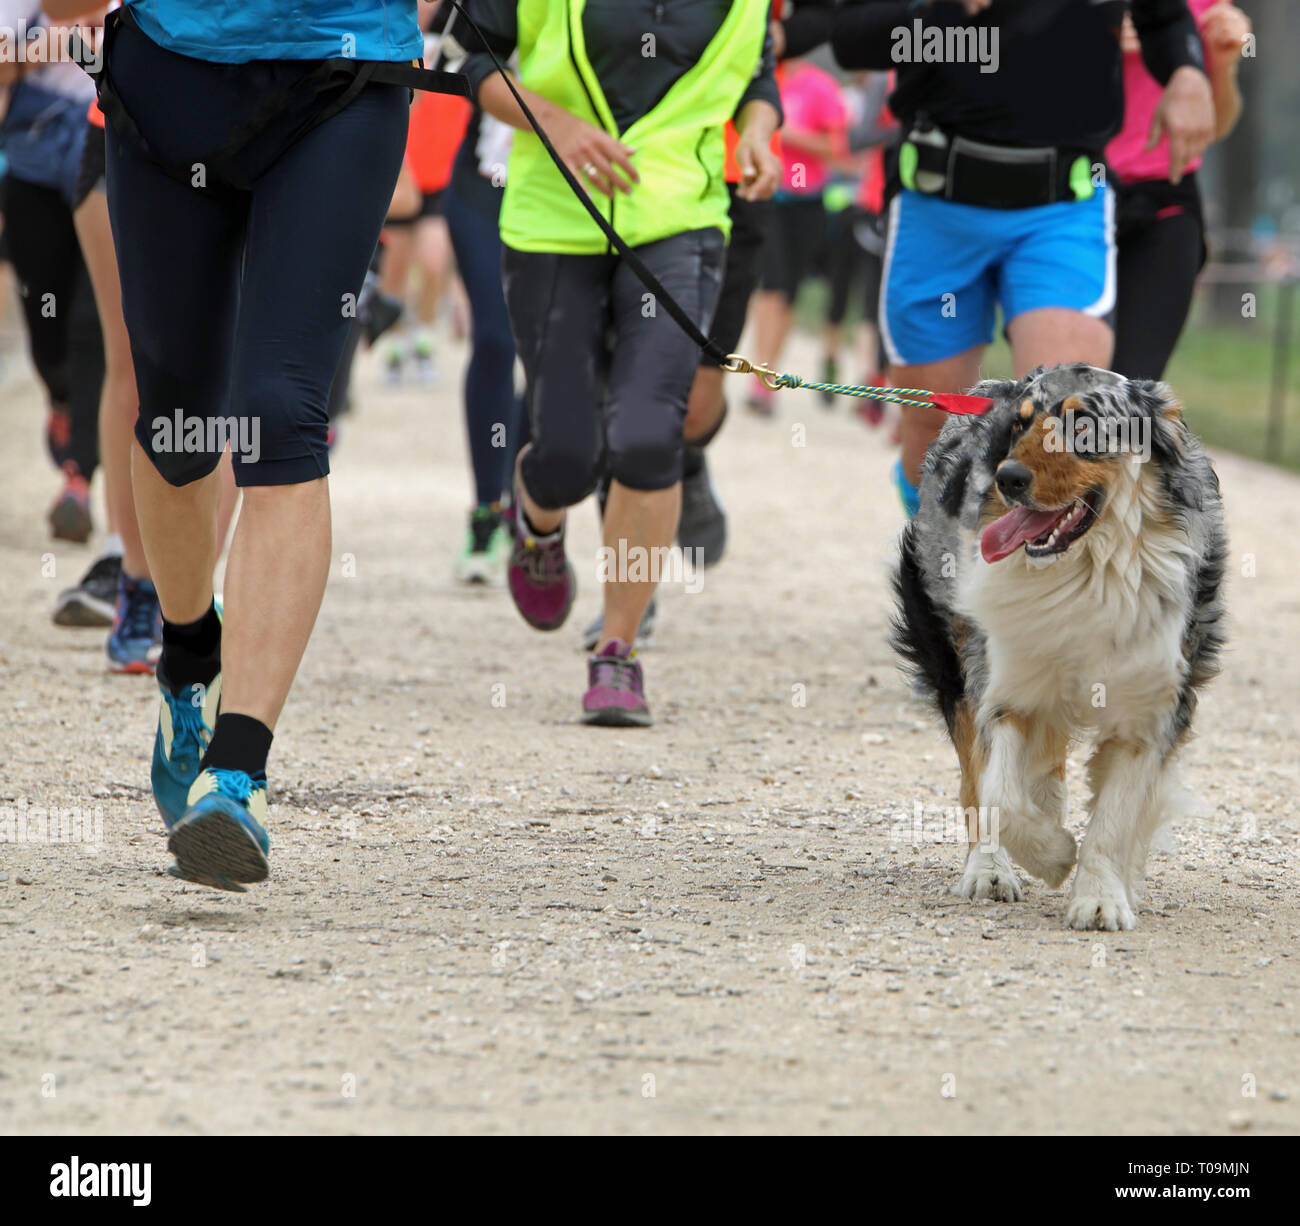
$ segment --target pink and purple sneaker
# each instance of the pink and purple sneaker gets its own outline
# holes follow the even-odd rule
[[[649,726],[652,722],[644,691],[644,682],[641,665],[632,646],[620,639],[612,639],[588,659],[589,687],[583,698],[583,723],[608,726]]]
[[[551,534],[540,536],[531,532],[518,499],[501,517],[511,532],[512,546],[507,572],[508,587],[515,605],[526,622],[537,629],[549,631],[559,628],[567,619],[576,594],[576,577],[565,553],[563,523]]]

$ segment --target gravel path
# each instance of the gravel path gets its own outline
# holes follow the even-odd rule
[[[51,600],[86,565],[86,551],[49,545],[41,515],[55,483],[39,444],[40,397],[22,380],[0,392],[0,804],[102,809],[102,848],[33,843],[1,847],[0,1129],[15,1132],[1186,1132],[1295,1132],[1300,1125],[1300,953],[1295,884],[1300,595],[1300,480],[1241,459],[1218,456],[1232,531],[1232,643],[1185,760],[1202,812],[1175,827],[1176,850],[1154,856],[1137,932],[1081,935],[1063,928],[1064,893],[1031,881],[1023,904],[963,904],[946,893],[963,859],[959,845],[910,842],[912,810],[955,805],[956,759],[934,723],[908,698],[884,641],[888,563],[900,515],[885,480],[887,450],[839,405],[829,413],[805,393],[787,393],[775,423],[734,416],[712,455],[734,520],[731,553],[695,593],[666,589],[646,681],[658,724],[647,732],[585,729],[575,719],[585,673],[576,630],[594,611],[594,513],[574,516],[572,537],[582,590],[571,624],[548,638],[527,630],[501,592],[462,591],[449,577],[469,490],[458,402],[453,392],[379,392],[369,367],[334,463],[335,559],[323,613],[272,753],[273,880],[242,897],[172,881],[147,769],[156,699],[151,683],[105,673],[101,633],[52,627]],[[1072,758],[1075,823],[1083,789]]]

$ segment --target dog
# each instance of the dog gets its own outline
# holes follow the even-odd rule
[[[1226,617],[1221,592],[1227,547],[1218,477],[1167,386],[1078,364],[1035,369],[1022,381],[984,381],[971,391],[994,401],[983,415],[949,419],[925,458],[918,513],[901,534],[893,644],[941,713],[958,757],[970,846],[956,892],[969,899],[1020,900],[1023,891],[1012,862],[1056,888],[1077,864],[1065,921],[1074,929],[1126,930],[1135,927],[1149,845],[1181,795],[1174,759],[1190,733],[1199,691],[1217,673]],[[1087,831],[1079,847],[1064,824],[1067,806],[1065,759],[1070,744],[1087,737],[1095,742],[1087,769],[1091,795]],[[973,829],[977,813],[986,821],[978,839]]]

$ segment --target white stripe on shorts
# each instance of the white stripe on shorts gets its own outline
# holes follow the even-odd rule
[[[1105,317],[1114,308],[1116,296],[1116,265],[1117,255],[1114,219],[1115,193],[1106,185],[1105,190],[1104,222],[1106,250],[1106,263],[1104,284],[1101,296],[1097,301],[1083,310],[1086,315],[1097,317]]]
[[[889,325],[888,306],[888,289],[894,252],[900,220],[899,215],[904,192],[899,190],[890,203],[888,217],[887,234],[882,266],[880,293],[878,307],[878,325],[887,356],[892,365],[899,366],[907,364],[893,340]]]

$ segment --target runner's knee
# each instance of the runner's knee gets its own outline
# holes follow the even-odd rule
[[[139,409],[135,425],[135,435],[146,455],[160,475],[171,485],[181,486],[208,475],[219,463],[220,451],[210,451],[208,421],[224,412],[224,397],[213,389],[218,385],[211,379],[194,380],[176,374],[137,347],[134,355],[139,399]]]
[[[683,452],[680,430],[671,434],[663,433],[657,436],[639,432],[630,438],[611,437],[609,445],[608,468],[611,477],[630,489],[649,491],[669,488],[681,479]]]
[[[593,493],[603,472],[599,448],[566,441],[557,445],[549,443],[531,448],[524,456],[522,463],[522,477],[529,496],[541,507],[548,510],[557,510],[577,504]]]

